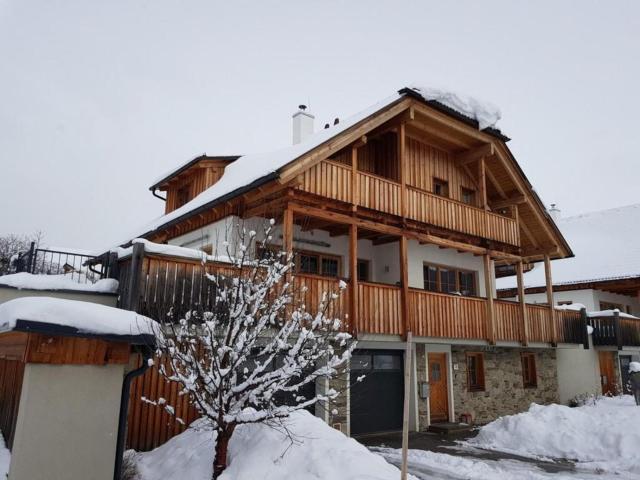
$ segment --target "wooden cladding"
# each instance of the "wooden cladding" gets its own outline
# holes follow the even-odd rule
[[[360,282],[358,285],[358,306],[357,331],[370,333],[403,335],[401,312],[401,291],[400,287],[388,285]]]
[[[359,171],[357,175],[357,188],[351,188],[353,172],[351,166],[333,161],[322,161],[301,175],[300,189],[310,193],[397,216],[402,215],[402,203],[406,201],[406,216],[414,220],[451,230],[512,245],[519,245],[519,234],[516,220],[472,206],[457,200],[436,195],[424,189],[409,186],[405,188],[405,196],[403,200],[402,185],[390,179]]]
[[[4,358],[0,358],[0,429],[5,440],[8,448],[12,449],[16,423],[17,419],[23,381],[25,364],[21,361]]]

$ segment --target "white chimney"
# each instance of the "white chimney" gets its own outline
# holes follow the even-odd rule
[[[552,219],[556,222],[561,219],[561,211],[557,206],[556,204],[551,204],[549,209],[548,211]]]
[[[303,141],[314,132],[314,116],[306,112],[306,105],[299,105],[299,110],[293,114],[293,145],[297,144]]]

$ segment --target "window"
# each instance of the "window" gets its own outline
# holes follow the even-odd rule
[[[190,198],[190,188],[191,186],[192,185],[188,184],[178,189],[176,195],[176,208],[178,208],[189,202]]]
[[[537,388],[537,377],[536,370],[535,353],[522,353],[521,356],[522,364],[522,368],[523,382],[524,388]]]
[[[626,310],[622,304],[611,303],[613,302],[600,301],[599,304],[600,310],[613,310],[617,309],[623,312]]]
[[[296,252],[295,257],[295,264],[296,272],[333,277],[337,277],[341,275],[341,264],[340,257],[312,252]]]
[[[373,357],[373,366],[374,370],[402,370],[402,357],[398,355],[375,354]]]
[[[446,293],[457,293],[466,296],[477,296],[476,283],[476,273],[472,271],[467,271],[449,267],[424,264],[423,269],[424,289],[430,291]]]
[[[573,302],[569,300],[567,301],[558,301],[557,304],[558,306],[567,305],[572,305],[573,303]]]
[[[475,190],[470,189],[463,187],[461,189],[461,199],[463,203],[474,206],[476,205],[475,192]]]
[[[436,178],[433,178],[433,193],[437,195],[445,197],[449,197],[449,185],[447,181]]]
[[[484,368],[483,353],[476,353],[466,352],[467,374],[467,385],[469,391],[484,391],[485,389]]]
[[[369,260],[357,259],[357,277],[358,281],[362,281],[365,282],[370,280],[370,264]]]

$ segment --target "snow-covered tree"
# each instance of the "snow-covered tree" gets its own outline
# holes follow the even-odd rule
[[[237,245],[227,245],[228,255],[233,264],[233,273],[208,275],[209,281],[214,282],[216,299],[214,311],[193,311],[177,321],[169,319],[163,322],[163,334],[159,339],[157,355],[168,359],[168,367],[160,366],[161,373],[167,380],[180,382],[183,386],[182,394],[188,395],[202,417],[207,418],[216,434],[213,477],[217,478],[226,467],[228,443],[236,427],[242,424],[262,422],[277,422],[296,410],[308,408],[319,402],[326,406],[340,394],[332,389],[305,397],[301,393],[304,386],[315,385],[316,379],[331,379],[345,373],[349,357],[355,346],[342,321],[329,315],[332,305],[346,286],[342,281],[335,292],[326,292],[318,305],[310,309],[304,304],[304,291],[292,287],[292,257],[272,249],[269,244],[274,221],[270,221],[259,241],[255,231],[241,229]],[[169,412],[173,412],[172,406],[164,405]],[[155,403],[163,404],[164,400],[158,399]]]

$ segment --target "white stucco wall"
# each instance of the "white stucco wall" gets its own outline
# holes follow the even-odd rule
[[[591,289],[575,290],[554,292],[554,299],[557,304],[562,301],[571,301],[574,303],[579,303],[584,304],[588,311],[596,311],[600,309],[599,305],[601,301],[609,302],[623,305],[626,311],[627,306],[631,306],[631,313],[635,315],[640,315],[640,302],[637,297],[623,295]],[[526,294],[526,300],[529,303],[546,303],[546,293],[539,293],[535,294]],[[514,296],[513,300],[518,299]]]
[[[558,348],[556,352],[557,358],[558,385],[560,402],[566,404],[573,398],[581,394],[602,394],[600,378],[598,351],[594,349],[590,338],[590,347],[587,351],[581,346],[574,348]]]
[[[120,397],[125,365],[108,365],[104,366],[27,364],[25,369],[8,480],[111,480],[113,476]]]

